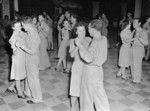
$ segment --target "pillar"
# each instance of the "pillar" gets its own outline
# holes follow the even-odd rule
[[[134,14],[134,18],[140,18],[141,16],[142,3],[142,0],[135,0],[135,7]]]
[[[9,0],[3,0],[2,3],[2,17],[3,19],[5,15],[8,15],[10,19],[10,5]]]
[[[147,12],[147,16],[150,16],[150,0],[149,1],[148,5],[147,9],[148,7]]]
[[[99,15],[99,2],[98,1],[94,1],[92,2],[93,8],[93,19],[98,13]]]
[[[14,9],[17,13],[19,11],[18,4],[18,0],[14,0]]]

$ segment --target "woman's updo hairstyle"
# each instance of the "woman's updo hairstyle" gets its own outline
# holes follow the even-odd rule
[[[73,31],[76,32],[77,32],[77,28],[79,27],[83,27],[81,26],[85,27],[85,23],[82,21],[77,22],[74,26]]]
[[[73,27],[71,38],[76,38],[77,36],[76,31],[77,33],[77,28],[80,27],[85,27],[85,22],[81,21],[79,21],[74,25],[74,29]]]
[[[98,19],[99,20],[95,19],[97,20],[93,20],[89,23],[91,28],[97,29],[96,30],[101,32],[103,28],[104,24],[104,22],[103,21]]]

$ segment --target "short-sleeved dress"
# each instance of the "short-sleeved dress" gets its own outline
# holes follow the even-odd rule
[[[48,42],[47,44],[47,39],[49,31],[49,26],[45,23],[43,22],[41,26],[39,27],[41,27],[43,31],[41,31],[39,32],[40,38],[40,42],[41,40],[40,45],[40,67],[39,65],[41,71],[42,70],[43,70],[49,67],[51,67],[51,64],[50,63],[48,54],[47,50]]]
[[[74,60],[71,71],[71,75],[70,90],[70,95],[73,96],[80,97],[80,91],[81,79],[84,63],[84,61],[80,58],[79,53],[78,51],[77,51],[74,57]],[[91,38],[87,37],[85,37],[82,42],[82,43],[85,47],[89,47],[88,46],[91,40]],[[75,39],[71,39],[73,40],[70,40],[70,51],[75,49]]]
[[[117,64],[121,67],[128,67],[130,64],[131,48],[131,42],[127,42],[129,43],[125,42],[125,39],[131,39],[132,37],[131,31],[124,29],[125,30],[121,31],[121,34],[120,34],[122,42],[123,43],[120,49],[119,56],[119,64]]]
[[[58,58],[65,59],[66,59],[68,51],[69,51],[69,32],[70,34],[69,30],[67,30],[63,28],[61,32],[62,36],[62,40],[63,39],[60,44],[58,54]]]
[[[16,51],[16,52],[14,51],[14,54],[12,56],[12,64],[11,69],[10,80],[21,80],[25,78],[26,76],[26,72],[25,63],[26,59],[25,61],[26,56],[24,51],[21,49],[16,47],[15,44],[17,41],[25,46],[25,37],[26,39],[25,33],[21,31],[19,32],[14,31],[9,41],[13,50],[17,50]]]
[[[53,22],[52,19],[49,19],[48,22],[49,27],[48,40],[49,42],[53,42],[53,30],[52,26]]]

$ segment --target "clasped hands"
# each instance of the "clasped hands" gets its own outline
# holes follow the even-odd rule
[[[76,38],[75,41],[75,45],[78,47],[82,46],[81,45],[81,40],[78,38]]]
[[[25,47],[18,41],[16,41],[15,46],[19,48]]]

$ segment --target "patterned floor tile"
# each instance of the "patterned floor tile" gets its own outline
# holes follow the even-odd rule
[[[1,105],[0,107],[0,111],[11,111],[10,107],[9,106],[5,104],[6,105]]]
[[[149,107],[142,105],[144,104],[137,103],[137,104],[132,105],[134,106],[129,107],[135,111],[149,111],[150,109]]]
[[[9,96],[13,94],[11,93],[9,93],[1,92],[0,95],[3,97]]]
[[[56,111],[68,111],[70,109],[64,104],[62,103],[57,105],[52,107],[53,110]]]
[[[48,82],[54,84],[58,82],[59,82],[59,80],[55,78],[48,80]]]
[[[35,111],[42,111],[48,107],[45,103],[39,103],[37,104],[33,104],[29,106]]]
[[[62,102],[56,98],[54,96],[53,98],[47,99],[43,102],[49,107],[56,106],[57,104],[61,104]]]
[[[108,98],[109,102],[109,104],[111,104],[115,102],[116,101],[110,98]]]
[[[115,85],[111,85],[107,87],[107,89],[112,90],[114,92],[118,91],[119,90],[121,89],[117,86]]]
[[[54,96],[58,96],[64,93],[64,91],[60,90],[57,88],[55,90],[51,90],[49,93]]]
[[[16,111],[34,111],[31,107],[25,106],[26,107],[22,107],[15,110]]]
[[[41,82],[41,88],[46,91],[51,91],[56,89],[54,85],[47,82],[43,82],[45,81]],[[46,84],[47,84],[47,85],[46,86]]]
[[[60,74],[60,72],[57,72],[51,75],[57,78],[59,78],[63,76],[64,75]]]
[[[15,101],[17,102],[10,103],[8,104],[11,109],[14,110],[18,109],[22,107],[25,107],[27,105],[22,101]]]
[[[150,92],[146,92],[146,91],[141,90],[135,93],[143,97],[146,97],[144,98],[150,97]]]
[[[135,111],[133,109],[129,108],[128,108],[123,111]]]
[[[119,82],[116,78],[114,79],[110,78],[112,79],[109,79],[106,81],[113,85],[120,83]]]
[[[111,84],[109,82],[105,81],[104,82],[104,87],[110,86]]]
[[[135,93],[141,90],[141,89],[138,88],[131,85],[125,88],[125,89],[133,93]]]
[[[139,95],[135,94],[132,94],[128,96],[127,97],[137,102],[141,102],[141,101],[145,100],[145,98]]]
[[[125,88],[129,86],[127,83],[118,83],[115,85],[121,88]]]
[[[148,86],[141,84],[138,84],[134,85],[134,86],[140,89],[144,89]]]
[[[131,92],[124,89],[121,89],[116,92],[124,96],[128,96],[132,94]]]
[[[134,101],[126,97],[124,98],[119,100],[119,102],[127,106],[127,107],[131,106],[137,102],[135,101]]]
[[[0,106],[6,104],[3,99],[4,98],[0,98]]]
[[[43,100],[49,99],[53,97],[54,96],[48,93],[49,92],[45,92],[42,94]]]
[[[104,88],[106,93],[109,94],[113,93],[114,91],[111,90],[106,88],[105,86]]]
[[[112,98],[113,100],[117,101],[123,98],[124,98],[121,94],[114,92],[113,93],[109,93],[107,94],[108,98]]]
[[[150,108],[150,99],[145,99],[145,100],[141,102],[141,103]]]
[[[150,87],[145,87],[147,88],[143,89],[145,91],[150,93]]]
[[[113,102],[115,103],[110,104],[110,107],[111,111],[123,111],[128,108],[127,106],[123,105],[124,104],[117,102]]]
[[[8,95],[10,96],[3,97],[3,98],[6,103],[10,103],[15,102],[19,100],[16,96],[17,95]]]
[[[65,94],[62,94],[56,97],[61,101],[64,102],[64,101],[68,101],[69,99],[69,97],[67,93],[63,93]]]

